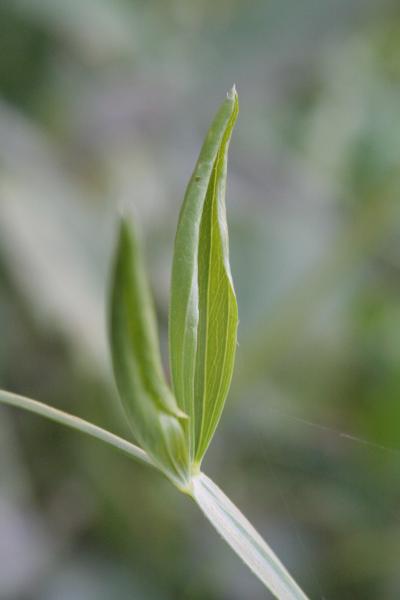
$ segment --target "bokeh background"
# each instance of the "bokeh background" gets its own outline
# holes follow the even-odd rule
[[[105,331],[105,297],[119,204],[131,206],[144,240],[165,351],[171,254],[179,207],[205,131],[225,93],[236,81],[242,110],[231,146],[228,200],[232,268],[238,294],[240,321],[237,367],[223,418],[207,457],[205,469],[252,520],[312,598],[372,600],[400,599],[400,168],[400,7],[397,0],[157,0],[0,0],[0,386],[36,398],[128,435],[113,387]],[[0,600],[258,600],[269,595],[211,529],[194,506],[161,477],[94,441],[28,414],[0,406]]]

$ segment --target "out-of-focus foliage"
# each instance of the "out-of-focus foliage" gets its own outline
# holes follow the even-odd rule
[[[210,448],[212,473],[270,542],[311,597],[393,599],[400,597],[398,500],[400,492],[400,256],[399,252],[400,126],[400,11],[395,0],[216,1],[2,0],[0,10],[0,386],[30,395],[123,433],[120,416],[113,411],[110,362],[106,349],[104,300],[119,201],[133,205],[145,235],[165,348],[172,238],[185,185],[213,110],[234,81],[241,95],[241,116],[231,153],[229,193],[231,263],[237,290],[240,319],[237,368],[221,426]],[[0,598],[13,599],[218,599],[265,598],[264,589],[207,529],[188,502],[160,478],[106,448],[37,419],[2,409],[0,423]]]

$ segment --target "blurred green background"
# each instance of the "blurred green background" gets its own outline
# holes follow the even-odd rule
[[[113,387],[105,331],[105,303],[108,273],[120,202],[133,207],[145,243],[165,351],[170,269],[174,233],[184,190],[212,115],[234,81],[240,94],[241,112],[231,148],[228,199],[232,268],[239,300],[240,322],[236,372],[223,417],[204,466],[264,535],[312,599],[400,599],[400,166],[400,7],[397,0],[157,0],[0,0],[0,386],[36,398],[128,435]],[[0,600],[258,600],[269,595],[204,521],[200,513],[163,478],[97,442],[30,415],[0,407]]]

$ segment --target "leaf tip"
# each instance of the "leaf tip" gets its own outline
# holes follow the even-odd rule
[[[189,415],[178,407],[175,411],[174,413],[174,417],[175,416],[182,421],[186,421],[189,419]]]
[[[232,87],[227,93],[227,97],[229,100],[233,100],[237,98],[238,94],[237,93],[236,86],[235,82]]]
[[[117,207],[117,213],[120,219],[121,220],[122,220],[127,217],[128,209],[126,201],[121,200],[121,201],[118,202]]]
[[[120,227],[129,229],[134,227],[136,232],[135,223],[139,222],[138,213],[135,206],[132,206],[132,204],[125,200],[123,200],[119,202],[118,201],[116,213]]]

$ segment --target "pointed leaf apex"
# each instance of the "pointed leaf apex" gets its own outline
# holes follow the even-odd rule
[[[231,100],[235,99],[237,96],[236,84],[234,83],[232,87],[227,93],[227,98]]]

